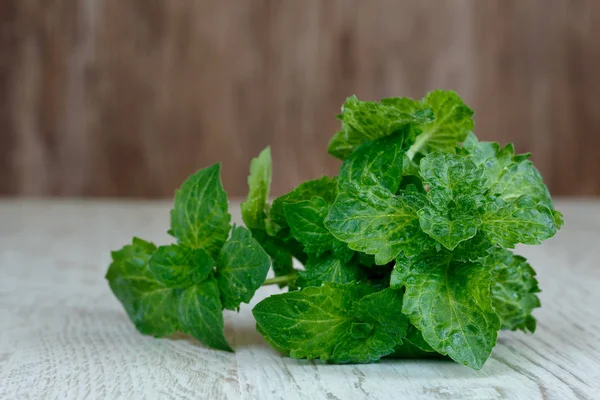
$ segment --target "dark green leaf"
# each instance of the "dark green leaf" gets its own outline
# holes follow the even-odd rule
[[[176,193],[174,207],[171,211],[171,228],[174,235],[181,244],[193,248],[201,248],[207,251],[211,256],[215,257],[227,238],[230,229],[227,197],[220,180],[220,164],[215,164],[207,168],[202,169],[190,176]]]
[[[160,246],[149,260],[149,269],[156,279],[166,285],[172,288],[189,286],[191,282],[201,282],[207,279],[215,264],[214,260],[202,249],[194,249],[179,245]]]
[[[270,259],[268,255],[245,227],[235,227],[230,238],[221,249],[217,262],[217,270],[216,277],[224,308],[234,310],[238,308],[241,302],[248,303],[266,278],[270,265]]]
[[[493,306],[500,318],[503,329],[515,330],[519,329],[525,331],[530,330],[532,333],[535,329],[535,319],[531,314],[532,310],[540,306],[540,301],[536,294],[540,292],[535,276],[535,272],[523,257],[515,255],[506,250],[498,250],[486,261],[490,265],[492,274],[492,284]]]
[[[362,276],[360,268],[351,262],[344,262],[331,255],[327,255],[319,257],[314,256],[309,256],[305,271],[298,271],[298,285],[302,287],[313,286],[320,286],[325,282],[342,284],[360,280]]]
[[[130,319],[141,333],[158,337],[171,335],[178,331],[190,334],[207,345],[218,349],[231,350],[224,336],[222,310],[218,289],[212,275],[207,273],[210,264],[208,256],[198,256],[197,250],[184,249],[180,246],[164,246],[157,250],[153,244],[134,237],[133,244],[113,253],[113,261],[108,270],[106,277],[113,292],[123,305]],[[169,274],[169,267],[173,267],[173,275]],[[185,276],[189,277],[185,286]],[[150,263],[154,264],[151,269]]]
[[[402,176],[402,172],[403,158],[406,151],[412,142],[408,138],[411,125],[406,125],[406,127],[391,135],[372,141],[367,141],[355,150],[350,156],[346,158],[341,167],[338,179],[338,187],[342,189],[349,183],[355,182],[361,184],[369,174],[373,174],[382,186],[394,193],[398,190]]]
[[[328,213],[330,206],[325,200],[319,197],[314,197],[309,200],[298,201],[293,203],[284,203],[284,209],[287,221],[289,225],[292,236],[302,244],[306,253],[314,253],[319,255],[332,250],[337,240],[324,225],[324,220]]]
[[[293,203],[301,201],[311,200],[315,196],[323,199],[329,204],[333,203],[337,194],[337,178],[332,178],[324,176],[319,179],[307,181],[301,184],[294,190],[274,200],[272,206],[270,213],[271,219],[276,228],[271,234],[274,235],[278,230],[288,226],[284,211],[284,203]]]

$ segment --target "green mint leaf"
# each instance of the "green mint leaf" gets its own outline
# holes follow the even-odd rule
[[[288,225],[284,210],[284,204],[310,200],[314,197],[319,197],[323,199],[329,204],[333,203],[337,194],[337,178],[332,178],[324,176],[319,179],[306,181],[301,184],[294,190],[274,200],[271,208],[270,215],[274,225],[278,227],[274,234],[280,229],[287,227]]]
[[[230,229],[227,196],[220,181],[220,164],[215,164],[207,168],[202,169],[190,176],[176,192],[174,207],[171,211],[171,230],[180,243],[191,248],[201,248],[207,251],[214,258],[226,240]]]
[[[536,324],[535,318],[531,314],[532,310],[541,306],[537,295],[540,291],[535,277],[536,273],[523,257],[514,255],[509,250],[497,250],[486,262],[491,266],[493,306],[500,318],[503,329],[528,331],[534,332]]]
[[[407,139],[407,130],[411,129],[412,125],[406,125],[406,128],[399,131],[391,135],[372,141],[367,141],[359,147],[348,157],[344,161],[340,169],[338,180],[338,187],[342,189],[349,183],[355,182],[361,184],[369,174],[373,174],[382,186],[394,193],[398,190],[402,178],[403,158],[406,151],[412,142]]]
[[[376,293],[368,286],[353,283],[342,285],[324,283],[321,287],[309,287],[302,290],[272,296],[261,301],[253,310],[259,332],[276,348],[287,353],[294,358],[320,359],[325,362],[342,363],[361,363],[372,362],[392,352],[406,334],[407,322],[398,311],[402,306],[402,293],[388,289]]]
[[[213,348],[228,351],[232,351],[224,336],[223,329],[224,325],[221,302],[219,298],[219,289],[216,280],[211,276],[205,281],[189,287],[180,294],[180,298],[178,310],[182,331],[191,335],[206,345]]]
[[[284,240],[277,236],[270,236],[265,231],[256,229],[251,231],[254,238],[263,248],[271,258],[272,267],[276,276],[286,275],[294,271],[292,256]]]
[[[461,241],[474,237],[481,222],[478,210],[484,200],[485,182],[482,171],[469,159],[444,153],[433,153],[422,159],[420,165],[422,179],[429,185],[430,190],[427,196],[431,202],[419,211],[421,229],[449,249],[454,249]]]
[[[405,287],[404,299],[402,312],[409,316],[410,320],[421,332],[426,342],[439,353],[450,356],[453,360],[479,370],[489,356],[496,342],[497,332],[500,327],[500,320],[493,307],[490,285],[490,271],[487,266],[477,263],[454,261],[452,253],[443,251],[438,253],[426,253],[411,259],[399,258],[392,275],[391,284],[393,288]]]
[[[411,159],[418,153],[428,154],[435,151],[454,153],[456,146],[465,140],[469,132],[473,130],[474,124],[472,118],[474,112],[464,104],[461,98],[454,91],[438,90],[429,93],[421,102],[421,107],[430,109],[435,117],[431,122],[418,125],[422,132],[418,137],[417,135],[415,142],[408,151],[407,155]]]
[[[250,168],[250,175],[248,179],[248,183],[249,189],[246,202],[241,203],[241,210],[243,221],[248,229],[265,229],[265,221],[267,217],[267,202],[269,194],[271,182],[271,155],[270,148],[268,147],[262,151],[258,157],[252,160]]]
[[[222,308],[217,287],[212,275],[206,272],[213,268],[208,255],[200,253],[198,249],[186,249],[181,246],[165,246],[158,249],[151,243],[134,237],[133,243],[112,254],[112,261],[106,276],[112,291],[123,305],[130,319],[141,333],[159,337],[171,335],[178,331],[189,334],[210,347],[231,351],[223,332]],[[173,275],[167,272],[169,267],[173,267]],[[196,297],[197,301],[192,304],[191,297]],[[185,277],[189,278],[185,286]]]
[[[426,204],[425,196],[415,191],[407,191],[398,196],[393,195],[389,190],[377,185],[360,187],[356,185],[348,185],[344,192],[340,193],[330,210],[325,222],[327,229],[338,239],[348,244],[351,249],[370,254],[375,255],[375,262],[380,265],[391,262],[401,251],[410,256],[420,253],[430,242],[427,236],[421,229],[419,223],[418,211]]]
[[[221,300],[225,309],[237,310],[242,302],[248,303],[266,278],[270,265],[270,257],[260,245],[252,236],[249,230],[243,227],[235,227],[230,238],[221,249],[217,262],[216,278],[221,295]]]
[[[491,242],[505,248],[512,248],[519,243],[535,245],[555,235],[557,231],[557,227],[552,210],[542,205],[537,204],[533,199],[525,195],[510,202],[498,198],[486,205],[484,214],[481,219],[482,223],[481,228]]]
[[[160,246],[149,260],[148,266],[150,271],[158,281],[172,288],[183,287],[189,286],[191,282],[201,282],[207,279],[209,275],[213,270],[215,263],[213,259],[202,249],[194,249],[179,245]]]
[[[480,230],[493,245],[510,248],[519,243],[528,244],[538,244],[554,235],[558,231],[555,216],[551,209],[526,194],[516,198],[510,196],[506,199],[494,193],[495,181],[485,178],[485,164],[477,165],[471,160],[471,155],[462,153],[455,155],[444,153],[432,153],[423,158],[420,164],[421,176],[430,189],[427,195],[428,203],[419,211],[420,225],[425,232],[449,250],[454,249],[458,244],[475,236]],[[496,168],[490,165],[491,170]]]
[[[351,262],[345,262],[330,254],[319,257],[315,255],[310,255],[306,264],[306,271],[299,271],[297,283],[300,287],[319,286],[325,282],[343,284],[361,280],[363,275],[359,267]]]
[[[292,203],[284,203],[284,209],[287,221],[289,225],[292,236],[302,244],[306,253],[313,253],[320,255],[328,251],[332,250],[337,240],[324,225],[324,220],[328,213],[330,206],[325,200],[319,197],[314,197],[310,200],[305,200]]]
[[[479,142],[472,132],[463,145],[463,153],[468,154],[470,158],[476,165],[481,166],[490,192],[509,202],[517,199],[524,195],[531,197],[535,202],[552,209],[553,206],[549,191],[543,182],[541,175],[529,159],[530,154],[515,155],[512,142],[501,149],[497,142]]]
[[[342,121],[342,130],[335,135],[330,142],[328,150],[330,154],[343,160],[347,157],[357,148],[366,141],[378,139],[389,135],[403,128],[408,124],[412,124],[433,120],[430,110],[423,110],[416,101],[406,98],[402,99],[403,104],[386,105],[368,101],[359,101],[354,95],[346,100],[342,108],[342,113],[339,117]]]
[[[433,349],[424,339],[420,331],[413,325],[409,323],[406,337],[401,345],[397,346],[389,357],[396,358],[439,358],[443,357]]]

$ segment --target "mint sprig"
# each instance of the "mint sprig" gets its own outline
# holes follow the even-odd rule
[[[383,358],[446,357],[479,370],[492,353],[500,329],[534,331],[537,324],[531,312],[540,305],[535,272],[525,259],[510,250],[518,244],[536,245],[555,235],[564,223],[528,154],[515,154],[512,143],[503,147],[493,142],[480,142],[473,133],[473,112],[455,92],[438,90],[418,101],[406,98],[389,98],[376,102],[363,102],[352,96],[344,103],[340,117],[342,125],[329,144],[329,153],[343,160],[338,176],[310,180],[269,203],[272,168],[269,147],[251,162],[248,197],[241,207],[245,227],[230,227],[227,197],[220,180],[218,163],[191,176],[176,193],[170,231],[178,243],[159,247],[140,239],[114,253],[106,279],[140,333],[166,337],[178,331],[188,333],[212,348],[231,350],[223,332],[222,309],[238,310],[242,303],[248,303],[261,285],[276,284],[290,291],[263,299],[253,309],[258,331],[277,350],[295,358],[319,359],[331,363],[369,363]],[[275,277],[265,279],[271,266]],[[294,259],[305,267],[295,270]]]

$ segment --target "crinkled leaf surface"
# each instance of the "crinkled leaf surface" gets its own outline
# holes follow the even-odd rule
[[[207,251],[214,258],[226,240],[230,229],[227,196],[220,181],[220,164],[215,164],[209,167],[202,169],[190,176],[176,192],[174,207],[171,211],[171,231],[181,244],[193,248],[201,248]]]
[[[421,332],[426,342],[436,351],[442,354],[446,354],[456,361],[476,369],[480,369],[489,356],[496,342],[497,332],[500,327],[500,320],[493,307],[490,285],[491,275],[488,267],[479,263],[454,261],[451,252],[443,251],[426,253],[411,259],[399,258],[393,273],[391,283],[393,288],[406,287],[402,312],[409,316],[410,320]]]
[[[339,117],[342,121],[342,130],[335,134],[329,144],[328,150],[330,154],[341,159],[345,159],[357,148],[366,141],[378,139],[392,134],[403,128],[408,124],[412,124],[416,126],[420,123],[431,121],[433,117],[431,111],[420,106],[418,102],[407,98],[397,98],[395,104],[386,104],[368,101],[360,101],[353,95],[346,100],[342,108],[342,112]]]
[[[393,352],[395,347],[401,343],[406,334],[408,322],[398,311],[402,304],[402,296],[400,292],[389,289],[378,292],[366,285],[352,283],[341,285],[324,283],[321,287],[309,287],[302,290],[270,296],[257,304],[253,310],[259,332],[276,348],[287,353],[294,358],[320,359],[325,362],[342,363],[361,363],[372,362]]]
[[[178,331],[190,334],[208,346],[224,350],[231,350],[224,336],[222,310],[218,289],[212,274],[206,274],[214,266],[209,256],[198,256],[198,249],[182,249],[175,246],[165,246],[158,249],[151,243],[135,238],[133,243],[112,254],[113,261],[108,270],[106,277],[113,292],[123,305],[129,317],[140,332],[158,337],[171,335]],[[190,277],[186,286],[184,283],[184,276]],[[173,275],[168,273],[169,266],[173,267]]]
[[[469,132],[472,131],[474,124],[472,118],[474,112],[464,104],[461,98],[454,91],[438,90],[429,93],[421,102],[421,107],[431,109],[435,118],[429,122],[418,125],[423,132],[416,137],[415,143],[412,145],[407,154],[411,160],[417,152],[425,154],[433,152],[443,152],[454,153],[456,146],[465,140]]]
[[[247,229],[243,227],[235,227],[230,238],[221,249],[217,262],[216,276],[224,309],[236,310],[242,302],[248,303],[266,278],[270,265],[270,259],[268,255]]]
[[[523,257],[513,254],[507,250],[498,250],[488,258],[487,263],[490,267],[492,275],[492,286],[493,306],[500,318],[503,329],[519,330],[535,332],[536,320],[531,314],[532,310],[541,306],[537,295],[540,291],[535,277],[536,273]]]
[[[512,249],[517,243],[530,244],[538,244],[554,235],[558,229],[554,215],[551,209],[525,194],[518,197],[510,197],[506,199],[493,193],[490,188],[490,180],[485,177],[485,166],[474,164],[469,154],[432,153],[423,158],[420,165],[421,175],[430,189],[427,195],[428,203],[419,211],[420,225],[423,230],[449,250],[454,249],[458,244],[475,236],[478,231],[484,233],[491,244]],[[527,193],[524,186],[523,193]],[[507,170],[506,174],[513,173]],[[496,167],[490,166],[492,170]]]
[[[420,225],[423,230],[447,248],[451,250],[457,246],[460,242],[473,237],[477,232],[478,227],[481,223],[480,215],[480,209],[484,199],[484,181],[482,171],[472,162],[467,158],[444,153],[434,153],[422,159],[420,166],[422,179],[429,185],[430,190],[427,196],[429,200],[428,204],[419,211]]]
[[[376,264],[385,264],[392,261],[401,251],[410,256],[417,254],[425,248],[430,241],[419,225],[418,211],[426,204],[425,196],[415,191],[407,191],[398,196],[383,187],[376,185],[368,186],[348,185],[345,191],[337,197],[325,221],[325,225],[336,238],[347,243],[351,249],[375,255]]]

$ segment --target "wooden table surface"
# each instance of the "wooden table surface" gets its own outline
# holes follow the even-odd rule
[[[600,399],[600,202],[579,200],[561,201],[556,205],[566,215],[566,226],[556,237],[541,246],[518,249],[538,271],[543,308],[537,311],[538,329],[535,335],[502,331],[492,356],[479,372],[448,361],[416,360],[387,360],[377,364],[339,366],[286,358],[270,348],[256,331],[249,305],[243,305],[240,314],[227,312],[225,319],[227,337],[237,352],[233,354],[210,350],[189,338],[157,339],[140,335],[131,324],[103,278],[110,259],[110,250],[119,248],[135,235],[162,244],[170,240],[166,233],[170,203],[125,202],[30,201],[3,200],[0,207],[0,399],[79,399],[83,398],[134,399],[154,398],[181,399],[344,399],[497,399]],[[277,290],[263,287],[257,294],[255,301]],[[239,222],[238,205],[232,205],[233,220]]]

